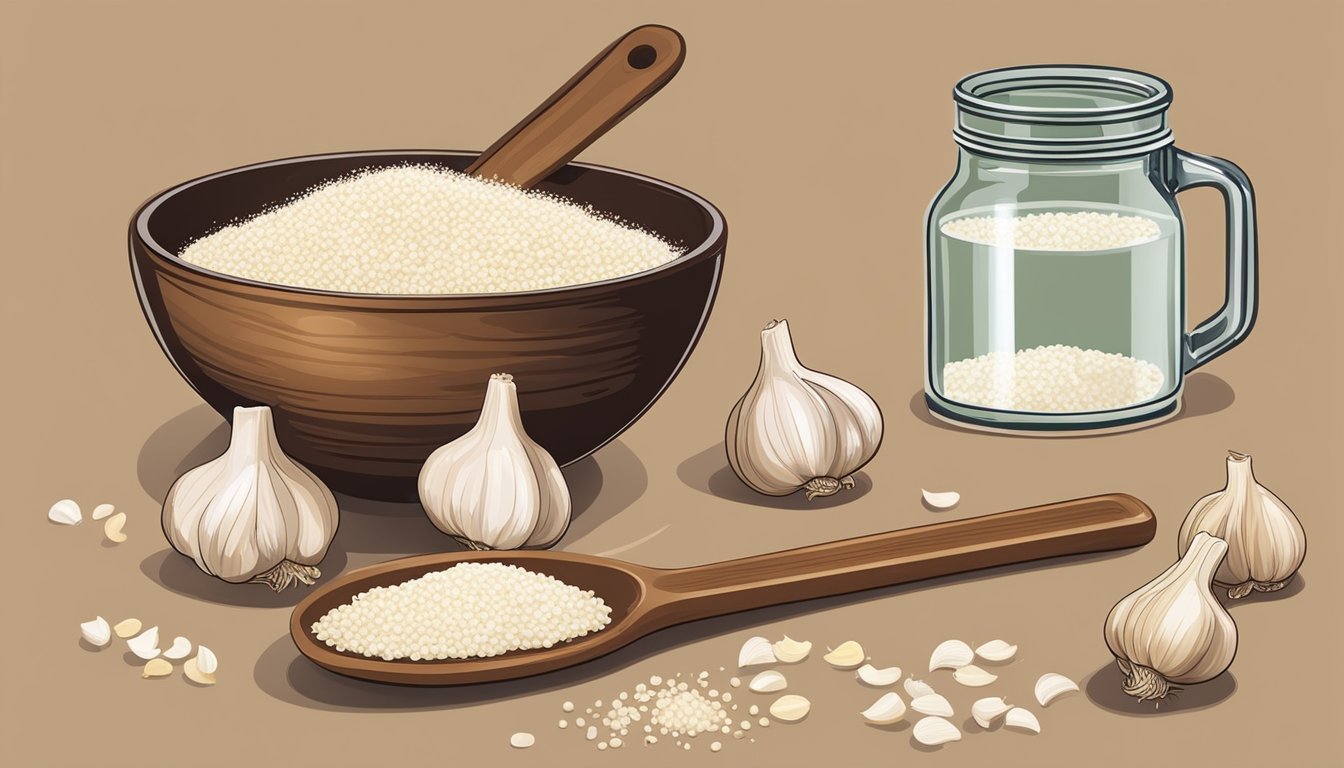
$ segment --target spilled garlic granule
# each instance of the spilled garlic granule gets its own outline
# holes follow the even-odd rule
[[[610,621],[611,608],[591,591],[580,590],[550,576],[502,563],[465,562],[392,586],[374,588],[356,595],[353,601],[331,610],[310,627],[317,638],[335,649],[383,659],[460,659],[497,656],[510,651],[545,648],[603,629]]]
[[[298,198],[244,222],[228,226],[189,245],[180,255],[184,261],[218,272],[267,283],[335,291],[375,294],[451,294],[529,291],[596,282],[642,272],[675,259],[681,252],[657,237],[560,198],[480,179],[440,167],[410,165],[362,171],[315,188]]]
[[[709,671],[703,671],[692,679],[683,680],[681,674],[665,678],[656,674],[612,698],[604,708],[603,700],[597,700],[586,710],[598,724],[590,724],[584,737],[601,750],[616,749],[635,744],[646,747],[672,741],[672,748],[691,750],[691,741],[702,734],[725,735],[733,732],[732,711],[738,706],[732,703],[732,694],[712,686]]]
[[[1091,251],[1125,247],[1155,240],[1160,236],[1160,227],[1154,220],[1141,216],[1122,216],[1118,213],[1083,212],[1050,212],[1004,217],[983,216],[958,218],[944,223],[940,230],[947,236],[974,243],[1004,248],[1044,251]]]
[[[1011,410],[1038,412],[1081,412],[1107,410],[1143,402],[1157,396],[1164,383],[1163,373],[1157,365],[1120,354],[1057,344],[1018,351],[1012,354],[996,352],[945,364],[943,371],[943,395],[952,401]]]

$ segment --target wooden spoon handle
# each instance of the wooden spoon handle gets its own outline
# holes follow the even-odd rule
[[[669,624],[759,607],[906,583],[940,576],[1070,554],[1081,554],[1138,546],[1153,539],[1157,523],[1148,505],[1128,494],[1107,494],[960,520],[950,521],[695,567],[657,572],[652,578],[654,604],[649,606],[659,623]]]
[[[526,188],[530,187],[570,160],[665,85],[679,69],[685,57],[685,42],[678,32],[665,26],[645,25],[632,30],[606,48],[525,118],[480,155],[466,172],[482,178],[491,178]]]

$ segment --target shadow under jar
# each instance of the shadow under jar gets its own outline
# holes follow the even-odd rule
[[[1172,90],[1162,79],[1135,71],[1087,66],[1040,66],[996,70],[970,75],[955,86],[957,172],[932,203],[926,222],[927,287],[926,400],[933,415],[984,430],[1056,433],[1131,428],[1175,414],[1185,374],[1233,347],[1250,332],[1256,307],[1256,247],[1253,193],[1248,178],[1233,163],[1177,149],[1166,120]],[[1184,232],[1175,193],[1204,185],[1221,190],[1227,211],[1227,277],[1225,302],[1219,312],[1186,334]]]

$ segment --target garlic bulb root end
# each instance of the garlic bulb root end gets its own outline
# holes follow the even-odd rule
[[[277,593],[292,585],[299,583],[312,586],[322,574],[317,567],[299,564],[286,559],[270,570],[251,579],[250,583],[264,583]]]
[[[1182,690],[1179,686],[1172,685],[1167,679],[1150,668],[1142,665],[1131,664],[1126,672],[1126,677],[1123,688],[1125,693],[1135,697],[1140,701],[1161,699],[1172,693]]]
[[[853,489],[856,483],[852,475],[839,479],[828,477],[815,477],[803,486],[807,490],[806,498],[809,502],[816,498],[834,495],[842,489]]]

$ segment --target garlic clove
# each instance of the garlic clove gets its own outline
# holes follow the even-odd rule
[[[167,492],[162,513],[162,527],[172,547],[193,560],[203,572],[231,583],[264,583],[277,592],[295,583],[311,584],[321,575],[317,566],[330,546],[338,521],[338,506],[330,490],[311,472],[283,454],[276,436],[269,407],[235,408],[229,447],[223,455],[182,475]]]
[[[946,668],[955,669],[969,664],[973,661],[974,655],[972,650],[965,642],[958,640],[947,640],[937,646],[931,654],[929,664],[929,671]]]
[[[218,668],[217,657],[210,649],[200,644],[197,649],[197,657],[196,655],[197,666],[200,671],[207,674],[215,674]]]
[[[890,667],[882,669],[878,669],[869,664],[865,664],[857,671],[857,678],[868,686],[883,687],[893,685],[900,680],[902,670],[898,667]]]
[[[71,499],[63,499],[50,506],[47,517],[51,522],[64,525],[78,525],[82,520],[82,513],[78,504]]]
[[[98,616],[93,620],[79,624],[82,638],[91,645],[100,648],[105,647],[110,641],[112,631],[107,621],[102,616]]]
[[[992,640],[976,648],[974,653],[987,661],[998,662],[1008,661],[1014,657],[1018,649],[1018,645],[1011,645],[1002,640]]]
[[[174,660],[178,660],[184,658],[191,653],[192,646],[190,642],[187,638],[180,636],[176,636],[169,649],[163,651],[162,656],[167,659]]]
[[[941,510],[949,509],[956,506],[959,502],[960,498],[960,494],[956,492],[934,492],[926,490],[922,490],[923,501],[929,506]]]
[[[113,543],[124,543],[127,539],[127,535],[122,531],[127,518],[126,513],[117,513],[105,521],[104,528],[104,533],[106,538]]]
[[[961,740],[961,733],[954,725],[942,717],[938,716],[930,716],[923,718],[916,723],[913,729],[913,735],[916,740],[927,746],[936,746],[946,743]]]
[[[777,663],[771,643],[765,637],[753,636],[744,643],[739,652],[738,663],[739,668],[759,665]]]
[[[142,672],[142,678],[158,678],[167,676],[171,674],[173,670],[171,663],[161,658],[155,658],[148,661],[145,665]]]
[[[786,722],[796,722],[806,717],[810,710],[810,701],[802,696],[791,694],[785,694],[770,705],[769,713],[774,719]]]
[[[955,669],[953,676],[958,683],[970,687],[981,687],[993,683],[999,677],[975,665],[968,665]]]
[[[832,666],[839,669],[852,669],[862,664],[866,658],[864,651],[860,644],[851,640],[843,643],[825,655],[823,659]]]
[[[927,694],[913,699],[910,704],[910,708],[924,715],[947,717],[953,716],[954,712],[950,703],[944,696],[936,694]]]
[[[766,670],[756,675],[750,682],[748,686],[751,691],[759,693],[775,692],[783,690],[787,687],[787,681],[784,675],[774,670]]]
[[[124,639],[132,637],[140,632],[142,625],[138,619],[133,618],[129,618],[120,622],[112,628],[117,637]]]
[[[889,724],[895,722],[905,715],[906,709],[905,703],[896,692],[888,692],[881,697],[872,705],[861,713],[866,721],[876,724]]]
[[[141,659],[150,660],[160,655],[158,626],[155,626],[126,641],[128,648]]]
[[[795,641],[785,635],[784,639],[773,644],[772,649],[777,660],[784,663],[797,663],[807,658],[812,648],[812,643],[807,641]]]
[[[1002,697],[987,697],[975,701],[971,707],[972,717],[981,728],[989,728],[996,719],[1011,710],[1012,706],[1007,704]]]
[[[1069,678],[1060,674],[1051,672],[1041,676],[1035,684],[1034,691],[1036,699],[1041,706],[1045,707],[1058,697],[1067,693],[1079,691],[1078,685]]]
[[[1014,707],[1007,712],[1005,719],[1005,727],[1028,731],[1037,734],[1041,732],[1039,721],[1033,713],[1028,710],[1018,707]]]
[[[909,696],[913,699],[923,696],[932,695],[935,691],[932,686],[923,681],[914,679],[907,679],[903,684],[904,689]]]
[[[200,685],[213,685],[217,682],[214,673],[207,673],[200,671],[199,664],[199,657],[187,660],[183,665],[184,675],[191,681]]]
[[[103,503],[96,506],[91,513],[91,519],[96,521],[104,519],[111,516],[115,511],[115,506],[108,503]]]
[[[851,475],[870,461],[882,442],[883,417],[875,401],[863,390],[844,380],[806,368],[798,360],[786,320],[769,322],[761,334],[762,355],[756,378],[729,414],[725,443],[730,468],[747,486],[764,495],[785,496],[804,489],[809,500],[855,486]]]

